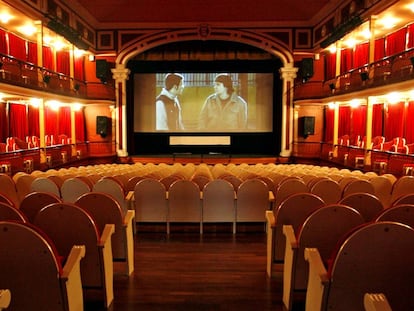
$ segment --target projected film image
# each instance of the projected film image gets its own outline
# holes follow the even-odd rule
[[[272,132],[273,126],[273,73],[218,73],[207,72],[187,73],[172,72],[170,73],[134,73],[134,132],[139,133],[176,132],[187,132],[191,133],[206,132],[226,133]]]

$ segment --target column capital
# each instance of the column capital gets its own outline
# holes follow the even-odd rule
[[[290,81],[294,80],[297,76],[298,68],[296,67],[294,67],[293,63],[289,63],[285,64],[285,67],[281,67],[279,73],[280,71],[281,78],[285,80],[290,80]]]
[[[127,67],[126,69],[124,64],[117,64],[116,67],[117,68],[111,69],[111,71],[113,75],[113,79],[118,82],[122,82],[128,80],[130,72],[130,71]]]

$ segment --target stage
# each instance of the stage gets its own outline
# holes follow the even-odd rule
[[[219,153],[210,153],[206,154],[194,153],[174,153],[172,154],[142,155],[134,155],[129,157],[129,162],[136,163],[155,163],[153,164],[164,163],[170,164],[179,163],[190,163],[199,164],[203,163],[210,164],[215,164],[219,163],[226,164],[232,163],[236,164],[240,164],[244,163],[251,164],[264,163],[262,164],[273,163],[288,163],[288,159],[277,157],[273,155],[264,155],[252,154],[234,155]]]

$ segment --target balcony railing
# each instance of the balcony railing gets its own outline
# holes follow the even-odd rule
[[[381,86],[386,84],[402,82],[408,80],[414,79],[414,49],[410,49],[402,53],[387,57],[379,61],[354,69],[331,80],[298,82],[295,86],[294,98],[295,100],[316,98],[315,99],[328,97],[330,96],[360,91],[364,89]]]
[[[49,70],[45,68],[37,66],[33,64],[19,60],[13,57],[2,54],[0,54],[0,82],[37,90],[69,96],[85,98],[115,100],[115,93],[113,79],[105,83],[93,82],[88,82],[75,79],[67,75]]]

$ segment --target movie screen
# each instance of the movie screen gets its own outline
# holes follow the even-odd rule
[[[260,133],[273,131],[274,73],[250,72],[170,72],[161,73],[134,73],[133,77],[134,113],[133,124],[134,132],[140,133]]]

